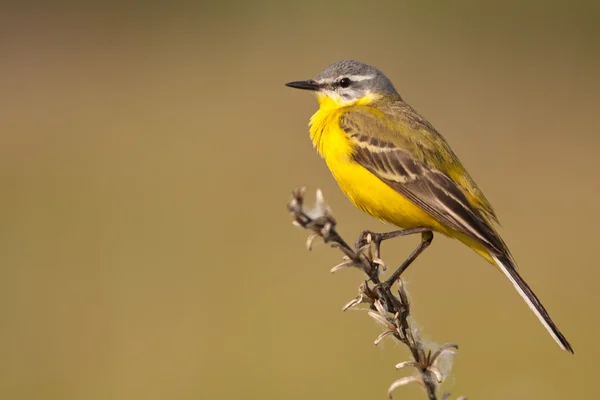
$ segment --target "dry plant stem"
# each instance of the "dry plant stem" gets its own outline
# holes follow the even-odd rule
[[[363,232],[357,240],[354,248],[350,247],[338,233],[335,227],[336,222],[325,205],[321,192],[317,191],[317,202],[312,210],[304,210],[304,189],[296,189],[292,195],[292,199],[287,205],[294,218],[294,224],[313,232],[307,243],[309,249],[314,238],[321,237],[323,241],[341,250],[344,254],[345,261],[332,269],[332,273],[347,267],[355,267],[361,269],[369,279],[359,286],[359,296],[347,304],[344,310],[362,303],[369,303],[372,310],[369,315],[387,328],[376,340],[376,344],[390,335],[408,347],[414,360],[398,363],[397,368],[413,367],[419,372],[419,376],[410,376],[399,379],[392,384],[388,392],[391,399],[391,392],[398,387],[413,382],[419,383],[425,390],[429,400],[438,400],[437,389],[444,378],[437,366],[441,354],[457,350],[458,346],[454,344],[445,344],[433,353],[425,349],[417,330],[411,329],[408,319],[410,312],[410,305],[400,276],[408,267],[429,245],[434,237],[429,228],[423,227],[380,234],[367,231]],[[380,270],[384,265],[380,258],[380,246],[382,241],[396,237],[421,233],[421,243],[388,279],[382,282],[379,276]],[[394,283],[398,285],[397,296],[392,293]],[[448,399],[450,394],[444,393],[440,399]]]

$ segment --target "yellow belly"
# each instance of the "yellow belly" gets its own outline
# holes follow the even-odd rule
[[[339,127],[340,110],[328,110],[320,109],[311,120],[311,137],[315,146],[323,157],[341,189],[356,207],[376,218],[404,229],[420,227],[424,226],[448,236],[456,238],[474,250],[489,261],[494,263],[486,249],[475,241],[457,231],[445,226],[404,196],[389,186],[362,166],[352,159],[354,150],[351,142],[344,131]]]
[[[360,165],[348,159],[330,158],[325,161],[342,190],[355,206],[378,219],[395,225],[402,228],[411,228],[423,226],[427,226],[437,231],[446,233],[446,229],[427,213],[386,184],[377,177]]]
[[[343,110],[338,109],[332,110],[320,109],[313,117],[311,121],[311,136],[316,147],[325,160],[334,177],[342,190],[356,207],[379,219],[390,223],[402,228],[411,228],[423,226],[427,226],[437,231],[448,234],[447,229],[427,213],[393,189],[352,159],[354,150],[352,143],[345,132],[339,127],[339,119]]]

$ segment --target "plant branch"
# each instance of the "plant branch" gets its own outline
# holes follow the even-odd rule
[[[363,303],[368,304],[370,309],[368,314],[386,328],[375,341],[375,345],[390,336],[407,346],[413,359],[396,364],[396,369],[414,368],[419,374],[403,377],[393,382],[387,392],[392,399],[392,393],[396,388],[411,383],[418,383],[424,388],[429,400],[438,400],[437,392],[445,377],[438,366],[442,355],[449,354],[453,356],[458,348],[457,344],[445,344],[433,351],[426,348],[421,339],[418,330],[411,328],[409,321],[410,305],[404,285],[400,277],[402,272],[431,241],[433,236],[427,228],[419,228],[388,234],[375,234],[365,231],[361,235],[353,248],[336,231],[336,222],[325,202],[321,191],[317,190],[316,203],[312,208],[307,210],[304,206],[304,188],[294,190],[288,208],[294,219],[293,224],[312,232],[307,241],[307,246],[310,251],[314,239],[321,237],[323,241],[340,250],[344,254],[343,262],[332,268],[331,273],[350,267],[358,268],[366,274],[367,279],[360,284],[357,296],[343,307],[344,311]],[[386,268],[380,257],[380,244],[383,239],[420,232],[423,236],[422,243],[389,279],[382,282],[379,273]],[[439,399],[444,400],[449,399],[449,393],[444,393]],[[391,292],[396,283],[396,293]],[[457,400],[467,400],[464,396]]]

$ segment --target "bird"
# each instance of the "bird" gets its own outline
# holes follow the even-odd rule
[[[498,268],[509,280],[549,333],[562,349],[574,353],[572,347],[553,321],[539,299],[518,272],[515,260],[495,227],[499,224],[497,216],[491,205],[444,138],[434,127],[402,98],[388,77],[377,68],[355,60],[342,60],[329,65],[313,79],[289,82],[285,86],[315,92],[320,109],[310,118],[310,137],[314,146],[325,162],[342,191],[357,208],[384,222],[390,223],[410,233],[422,233],[422,242],[412,255],[413,259],[432,242],[434,232],[457,239]],[[402,235],[402,230],[388,236]]]

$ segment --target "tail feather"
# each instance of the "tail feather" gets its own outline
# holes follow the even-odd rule
[[[567,340],[557,327],[540,301],[529,286],[518,273],[514,264],[509,257],[492,255],[492,257],[497,265],[510,281],[518,292],[538,318],[542,324],[562,349],[574,353],[573,349]]]

